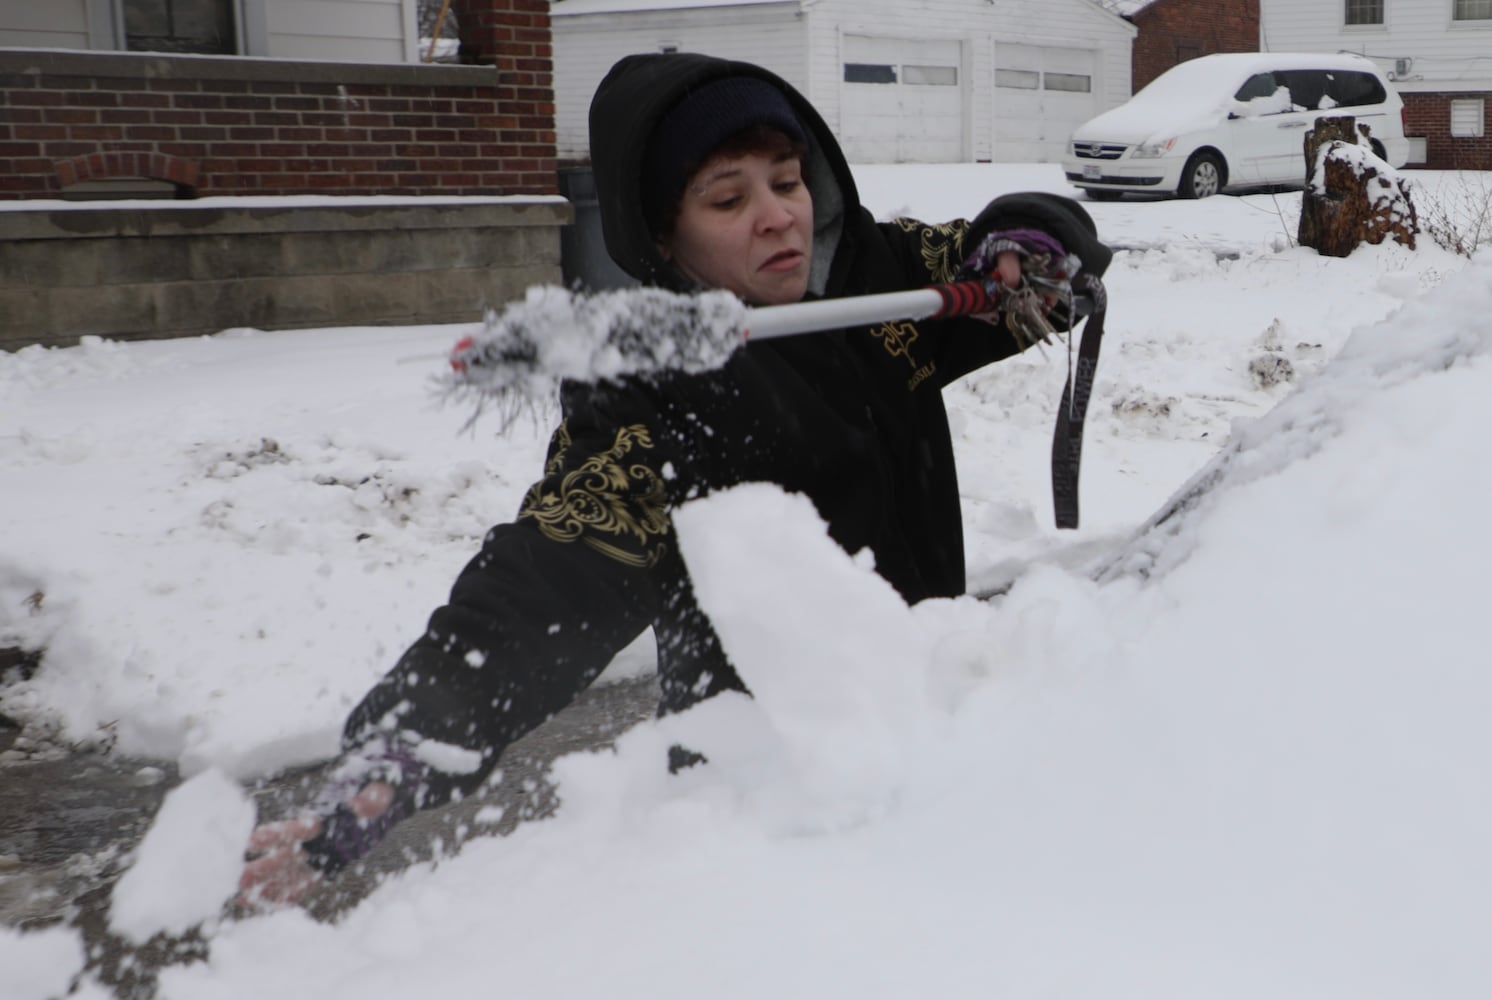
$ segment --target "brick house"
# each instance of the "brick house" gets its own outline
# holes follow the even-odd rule
[[[133,197],[288,194],[543,194],[556,192],[552,64],[548,0],[452,0],[461,34],[461,67],[420,63],[414,0],[357,0],[337,7],[357,14],[334,25],[314,19],[319,6],[289,0],[124,0],[122,25],[113,17],[110,0],[59,0],[49,4],[7,5],[0,13],[0,151],[10,168],[0,179],[0,198]]]
[[[1228,3],[1218,3],[1211,0],[1130,0],[1125,15],[1138,29],[1132,52],[1132,86],[1136,92],[1166,70],[1186,60],[1214,53],[1259,51],[1260,15],[1259,0],[1238,0]]]
[[[1273,50],[1352,51],[1373,59],[1387,72],[1405,102],[1405,131],[1411,140],[1410,165],[1438,169],[1492,170],[1492,134],[1489,130],[1489,107],[1492,96],[1492,0],[1294,0],[1261,0],[1264,46]]]
[[[561,239],[574,217],[558,190],[548,0],[451,0],[460,32],[460,64],[427,64],[421,58],[416,0],[348,0],[326,5],[294,0],[50,0],[0,7],[0,350],[73,344],[88,336],[134,339],[210,334],[230,327],[261,329],[468,322],[537,284],[561,281]]]

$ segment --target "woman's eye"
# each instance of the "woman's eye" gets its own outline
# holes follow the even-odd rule
[[[729,196],[723,198],[717,199],[711,203],[713,207],[720,210],[728,210],[736,206],[740,201],[739,196]]]

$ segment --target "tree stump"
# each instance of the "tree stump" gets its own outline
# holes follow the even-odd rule
[[[1372,152],[1367,125],[1358,125],[1353,116],[1319,117],[1304,139],[1306,178],[1297,241],[1327,256],[1346,257],[1360,244],[1378,244],[1389,238],[1413,250],[1419,229],[1418,216],[1407,189],[1392,167]]]

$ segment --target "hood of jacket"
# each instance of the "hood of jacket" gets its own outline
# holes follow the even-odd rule
[[[814,247],[808,292],[823,296],[848,218],[860,210],[851,172],[831,131],[808,101],[780,77],[756,65],[692,53],[653,53],[625,56],[604,76],[591,103],[589,121],[592,168],[606,248],[619,267],[643,283],[686,292],[696,286],[661,256],[646,223],[642,203],[642,175],[646,141],[662,117],[693,88],[722,77],[749,76],[765,80],[784,93],[809,138],[810,151],[803,174],[814,203]]]

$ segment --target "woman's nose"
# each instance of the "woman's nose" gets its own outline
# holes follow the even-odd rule
[[[759,202],[763,206],[757,221],[758,229],[763,232],[770,232],[788,227],[792,224],[793,216],[785,202],[780,196],[773,192]]]

